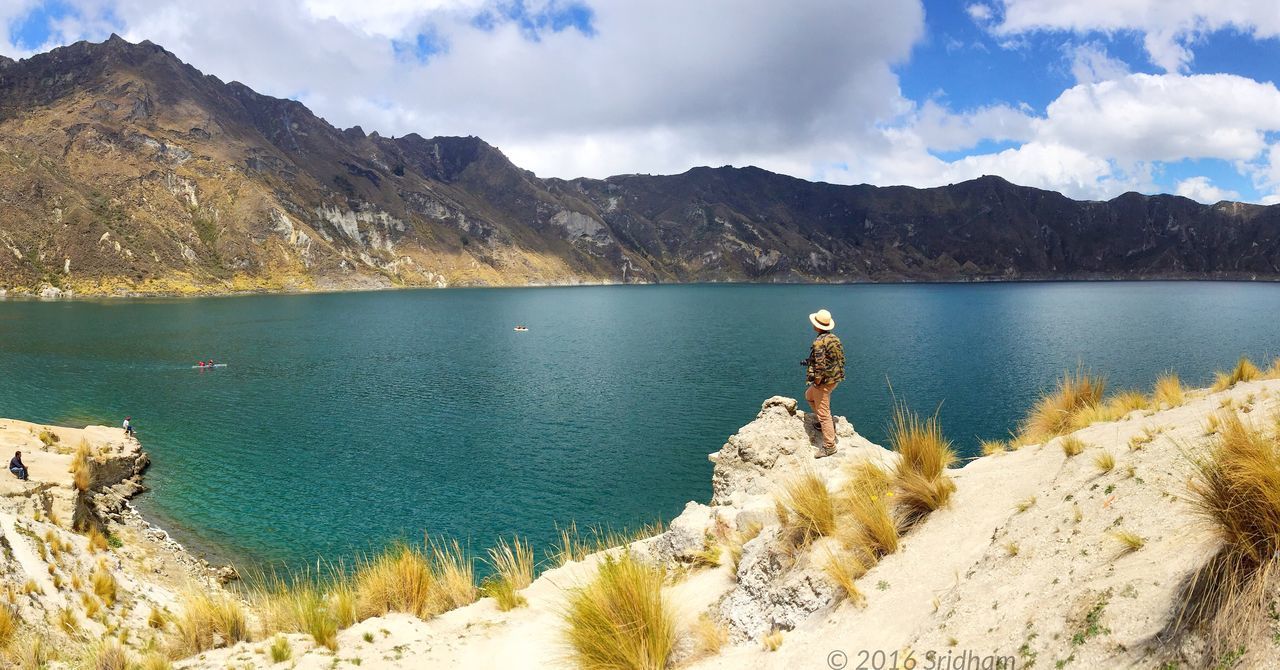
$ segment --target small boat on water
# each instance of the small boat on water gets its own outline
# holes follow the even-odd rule
[[[195,369],[225,368],[229,365],[225,363],[214,363],[216,364],[196,365],[192,365],[191,368]]]
[[[528,327],[522,325],[518,325],[514,327],[514,331],[517,332],[526,332],[529,330]]]

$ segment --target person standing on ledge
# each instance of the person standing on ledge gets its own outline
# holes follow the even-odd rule
[[[135,431],[131,423],[131,416],[127,416],[124,420],[122,426],[127,437],[128,436],[135,436]]]
[[[836,454],[836,433],[830,407],[831,393],[844,378],[845,358],[841,341],[832,331],[836,325],[828,309],[821,309],[809,315],[809,320],[817,335],[811,346],[810,356],[802,362],[806,367],[808,387],[805,393],[805,397],[818,421],[823,439],[823,445],[814,458],[822,458]]]
[[[10,471],[19,479],[24,481],[28,480],[28,470],[21,458],[21,452],[17,451],[11,460],[9,467]]]

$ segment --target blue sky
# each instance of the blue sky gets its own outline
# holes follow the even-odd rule
[[[19,58],[79,39],[101,40],[114,31],[131,40],[151,39],[207,73],[245,83],[265,93],[299,99],[332,123],[390,134],[477,134],[500,147],[519,164],[547,176],[600,176],[629,172],[679,172],[696,165],[751,164],[806,178],[848,183],[938,185],[989,174],[1083,198],[1109,198],[1128,190],[1174,192],[1208,202],[1224,199],[1280,202],[1280,92],[1273,83],[1280,63],[1280,16],[1271,0],[1221,0],[1208,10],[1200,0],[1029,0],[781,2],[726,0],[629,2],[625,0],[232,0],[199,4],[170,0],[8,0],[0,10],[0,53]]]

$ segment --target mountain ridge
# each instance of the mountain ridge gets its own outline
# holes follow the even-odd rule
[[[604,178],[539,178],[478,137],[385,136],[356,127],[338,129],[296,101],[261,95],[242,83],[203,74],[158,45],[112,37],[101,43],[79,42],[18,61],[0,59],[0,291],[110,295],[295,291],[420,286],[737,281],[762,282],[969,281],[1047,279],[1280,278],[1280,208],[1229,202],[1204,205],[1180,196],[1127,193],[1106,201],[1076,201],[1056,192],[1019,186],[994,175],[940,187],[844,185],[808,181],[753,167],[695,167],[678,175],[620,175]]]

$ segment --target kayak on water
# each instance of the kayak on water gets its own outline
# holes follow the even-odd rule
[[[217,364],[201,365],[192,365],[191,368],[194,369],[221,368],[224,368],[228,366],[228,364],[222,363]]]

